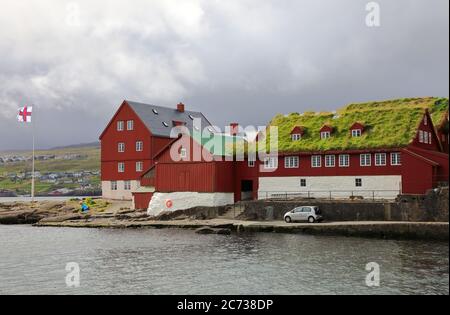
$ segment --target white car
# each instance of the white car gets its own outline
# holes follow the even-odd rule
[[[287,223],[290,223],[298,221],[306,221],[310,223],[320,222],[323,221],[323,218],[320,211],[319,207],[315,206],[302,206],[296,208],[289,212],[285,214],[284,218]]]

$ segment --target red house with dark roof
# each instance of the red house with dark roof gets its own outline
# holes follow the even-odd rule
[[[194,119],[198,118],[202,126],[210,126],[209,122],[201,112],[185,111],[185,104],[178,104],[176,108],[169,108],[129,101],[124,101],[108,124],[100,137],[101,145],[101,176],[103,197],[107,199],[132,200],[132,191],[138,190],[140,186],[140,179],[144,171],[154,164],[154,155],[172,141],[171,132],[173,127],[182,125],[191,130],[194,126]]]

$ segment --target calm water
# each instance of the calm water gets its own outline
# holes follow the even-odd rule
[[[0,226],[0,294],[226,294],[449,294],[449,252],[448,243],[373,240],[372,239],[273,234],[253,234],[226,236],[206,236],[183,230],[108,230],[37,228],[26,226]],[[377,262],[381,267],[381,287],[376,289],[365,287],[366,272],[365,267],[368,262]],[[66,273],[65,268],[68,262],[77,262],[81,268],[81,287],[76,289],[67,288],[65,282]]]

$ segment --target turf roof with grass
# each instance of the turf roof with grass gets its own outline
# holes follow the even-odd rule
[[[434,125],[438,125],[448,109],[449,103],[448,98],[429,98],[412,98],[354,104],[350,104],[334,113],[321,113],[307,112],[303,114],[294,113],[287,115],[278,115],[273,118],[268,127],[277,125],[279,141],[278,152],[303,152],[360,149],[400,148],[409,145],[413,140],[426,109],[430,112]],[[366,127],[362,136],[358,138],[351,137],[350,128],[356,122],[361,123]],[[301,140],[295,142],[291,138],[291,132],[296,127],[303,127],[305,132]],[[320,130],[325,124],[334,128],[330,139],[321,139]],[[270,130],[266,139],[270,141]]]

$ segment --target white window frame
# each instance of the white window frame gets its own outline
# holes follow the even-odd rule
[[[249,158],[248,161],[248,167],[250,168],[254,168],[256,165],[256,160],[253,158]]]
[[[322,166],[322,156],[320,155],[315,155],[311,156],[311,167],[314,168],[321,168]]]
[[[339,167],[350,167],[350,155],[348,154],[343,154],[339,155]],[[345,162],[347,163],[342,163]]]
[[[334,155],[325,155],[325,167],[327,168],[331,168],[336,167],[336,156]]]
[[[321,139],[327,139],[331,138],[331,132],[327,131],[323,131],[325,132],[321,132]]]
[[[368,167],[372,166],[372,154],[361,154],[360,157],[360,166],[363,167]]]
[[[143,152],[143,149],[144,145],[143,141],[136,141],[136,152]]]
[[[266,157],[264,160],[264,169],[269,170],[277,169],[278,167],[278,158],[276,157]]]
[[[117,181],[111,181],[111,191],[117,191],[118,189]]]
[[[424,143],[424,132],[421,130],[419,130],[419,141],[420,143]]]
[[[117,124],[117,131],[121,132],[124,131],[124,121],[118,121]]]
[[[422,141],[426,144],[428,144],[429,140],[428,141],[429,135],[429,133],[425,131],[424,134],[424,141]]]
[[[362,130],[360,129],[355,129],[353,130],[352,131],[352,137],[361,137],[362,135]]]
[[[300,141],[302,139],[302,135],[300,134],[292,134],[291,137],[292,141]]]
[[[134,120],[128,120],[127,123],[127,131],[133,131],[134,129]]]
[[[285,159],[285,167],[286,169],[290,169],[299,168],[300,162],[300,160],[298,156],[286,156]]]
[[[118,172],[121,173],[125,173],[125,163],[123,162],[119,162],[118,165]]]
[[[376,153],[375,156],[375,165],[378,166],[386,166],[387,164],[387,154],[385,153]],[[384,158],[384,163],[383,161]]]
[[[143,172],[143,163],[142,161],[138,161],[137,163],[136,161],[136,172]]]
[[[395,152],[391,153],[391,165],[394,166],[401,166],[402,164],[402,162],[401,157],[402,157],[400,152]]]
[[[124,153],[126,148],[125,143],[121,142],[119,143],[118,144],[118,152],[120,153]]]
[[[180,151],[180,157],[183,159],[187,158],[187,149],[185,148],[181,148]]]
[[[126,191],[130,191],[131,189],[131,181],[127,180],[128,181],[124,181],[124,190]]]

